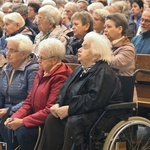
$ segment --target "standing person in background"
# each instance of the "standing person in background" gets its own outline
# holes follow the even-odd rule
[[[33,84],[32,88],[26,99],[20,109],[11,116],[11,118],[8,118],[5,123],[6,127],[3,131],[5,135],[5,139],[4,140],[8,145],[8,149],[10,150],[14,150],[18,143],[21,147],[21,150],[34,150],[36,142],[38,137],[39,132],[39,128],[43,126],[47,117],[50,112],[49,108],[53,106],[55,103],[60,88],[67,78],[72,72],[72,70],[65,64],[61,62],[65,54],[65,48],[62,42],[57,39],[51,38],[52,39],[47,39],[42,41],[39,45],[38,54],[38,59],[40,70],[38,71],[34,81]]]

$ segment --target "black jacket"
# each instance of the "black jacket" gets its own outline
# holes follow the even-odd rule
[[[102,113],[104,108],[110,104],[114,103],[118,103],[122,101],[121,90],[121,86],[120,82],[118,78],[110,67],[106,62],[100,61],[99,61],[86,73],[81,76],[83,70],[81,66],[77,67],[77,68],[70,76],[65,83],[61,89],[57,102],[58,102],[60,106],[67,105],[69,105],[69,112],[68,123],[70,130],[71,134],[76,142],[81,142],[84,133],[98,117],[100,113]]]

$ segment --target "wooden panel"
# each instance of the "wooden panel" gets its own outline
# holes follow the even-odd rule
[[[150,75],[142,74],[143,73],[138,73],[136,77],[136,81],[139,81],[134,85],[136,85],[138,100],[138,105],[142,107],[150,107]],[[137,57],[136,66],[135,70],[139,69],[143,69],[150,70],[150,55],[148,54],[137,54]]]
[[[77,67],[81,64],[69,63],[65,63],[73,70],[77,69],[75,68]]]
[[[143,69],[150,70],[150,54],[137,54],[137,58],[136,63],[135,70],[139,69]],[[143,73],[138,73],[138,74],[136,78],[137,81],[143,81],[150,82],[150,75],[142,74]]]

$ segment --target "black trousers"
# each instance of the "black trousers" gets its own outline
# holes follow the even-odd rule
[[[71,148],[71,137],[68,129],[67,122],[67,118],[62,120],[58,119],[60,118],[55,118],[54,116],[50,114],[47,118],[43,131],[41,139],[39,145],[38,150],[70,150]]]

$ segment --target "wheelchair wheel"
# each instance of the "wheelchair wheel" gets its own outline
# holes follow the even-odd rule
[[[142,117],[131,117],[127,119],[129,120],[124,121],[120,121],[119,123],[115,125],[109,133],[105,141],[103,148],[103,150],[149,150],[150,148],[150,120],[146,119]]]

